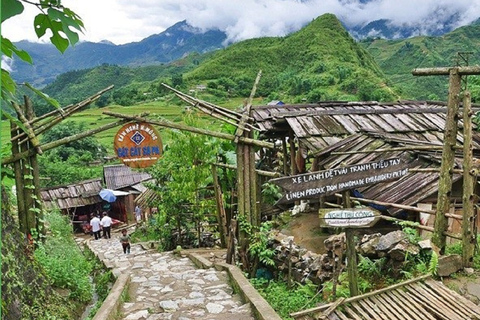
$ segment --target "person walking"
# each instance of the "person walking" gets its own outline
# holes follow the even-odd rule
[[[99,215],[93,215],[95,216],[91,219],[90,224],[92,228],[92,231],[95,238],[95,240],[99,240],[101,237],[100,230],[101,232],[101,222],[98,216]]]
[[[108,216],[107,212],[103,212],[103,217],[101,221],[101,223],[103,230],[103,237],[106,239],[110,239],[111,237],[110,230],[111,232],[112,219]]]
[[[130,252],[130,237],[127,233],[127,231],[128,230],[124,229],[122,231],[122,236],[120,236],[120,241],[122,244],[124,254],[129,254]]]
[[[137,223],[137,224],[141,223],[142,219],[142,215],[141,208],[137,205],[134,210]]]

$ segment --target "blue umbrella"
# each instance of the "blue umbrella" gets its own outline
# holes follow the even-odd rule
[[[99,196],[104,200],[108,202],[115,202],[116,198],[116,197],[113,190],[109,189],[103,189],[99,192]]]

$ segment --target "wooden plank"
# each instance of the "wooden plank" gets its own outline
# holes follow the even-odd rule
[[[339,318],[341,320],[352,320],[350,319],[343,314],[343,313],[339,311],[335,311],[333,314]]]
[[[345,298],[341,297],[343,298],[340,298],[336,301],[327,309],[321,315],[316,318],[319,319],[323,320],[327,318],[337,307],[345,301]],[[290,245],[291,247],[291,242]]]
[[[387,292],[376,296],[374,297],[384,306],[388,306],[396,316],[398,318],[396,319],[405,320],[411,320],[411,318],[406,318],[404,315],[404,311],[397,305],[397,301],[393,301],[388,297]]]
[[[399,313],[400,313],[404,314],[407,320],[421,320],[425,319],[424,317],[420,317],[419,315],[420,313],[414,306],[404,299],[400,299],[396,298],[394,294],[391,292],[387,292],[383,294],[382,293],[383,298],[392,305],[395,305]]]
[[[350,317],[354,320],[358,320],[369,319],[367,318],[363,318],[358,315],[353,309],[345,305],[343,307],[345,310],[348,316]]]
[[[375,315],[375,319],[379,319],[388,320],[388,319],[384,313],[373,303],[368,299],[370,298],[366,298],[359,301],[359,303],[365,308],[369,308],[368,310]]]
[[[439,302],[443,302],[443,304],[442,305],[449,309],[454,313],[461,315],[463,317],[470,318],[471,313],[460,306],[453,300],[449,299],[444,295],[442,295],[437,291],[424,285],[419,283],[415,285],[418,286],[426,292],[432,296],[434,296]]]
[[[375,305],[377,307],[382,311],[382,313],[386,315],[387,317],[387,319],[403,319],[403,317],[399,317],[398,315],[394,315],[391,311],[391,309],[387,308],[385,304],[379,299],[378,298],[378,294],[377,296],[373,296],[369,298],[368,299],[372,301]]]
[[[449,289],[442,284],[438,283],[437,281],[431,280],[430,279],[425,283],[428,285],[436,289],[443,294],[445,294],[451,296],[456,302],[461,304],[468,310],[469,310],[477,315],[477,317],[480,317],[480,307],[476,305],[472,302],[454,291]]]
[[[368,313],[367,315],[367,311],[363,309],[361,305],[357,302],[352,302],[351,304],[350,302],[350,307],[352,307],[352,312],[356,312],[354,311],[355,309],[357,313],[360,314],[363,319],[367,320],[371,318],[371,317]]]
[[[435,298],[429,295],[413,285],[409,285],[405,287],[408,289],[408,293],[418,301],[423,304],[425,309],[430,311],[434,313],[435,315],[441,319],[448,320],[462,320],[462,318],[459,318],[456,314],[451,312],[452,311],[441,307],[438,302]]]
[[[415,299],[407,292],[398,289],[395,290],[388,293],[390,293],[396,297],[399,301],[402,300],[408,301],[411,305],[412,306],[414,306],[416,311],[418,312],[420,316],[420,320],[437,320],[429,311],[425,309],[423,305],[418,303],[416,299]]]

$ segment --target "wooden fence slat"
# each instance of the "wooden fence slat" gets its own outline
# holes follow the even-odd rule
[[[358,315],[353,309],[347,306],[342,306],[344,307],[347,314],[349,316],[355,320],[363,320],[368,318],[363,318]]]
[[[426,310],[430,310],[432,312],[441,319],[448,320],[465,320],[460,318],[456,314],[452,314],[449,310],[445,310],[435,303],[433,297],[429,297],[429,295],[416,288],[412,286],[412,287],[408,286],[408,294],[409,294],[420,302],[424,304]]]
[[[392,314],[388,308],[378,299],[378,296],[374,296],[369,298],[381,311],[387,318],[388,319],[403,319],[403,317],[401,318],[396,315]]]
[[[470,318],[472,312],[467,309],[465,309],[462,305],[458,304],[456,300],[451,298],[446,294],[443,293],[443,294],[439,291],[429,287],[424,284],[421,284],[421,288],[427,292],[437,297],[437,299],[442,300],[444,301],[443,305],[450,308],[454,312],[461,314],[465,317]]]
[[[450,290],[443,285],[433,280],[427,280],[426,283],[427,284],[431,286],[436,288],[437,290],[449,295],[452,296],[455,301],[463,305],[464,307],[473,312],[478,316],[476,317],[480,317],[480,308],[472,302],[464,297],[460,295],[456,292],[452,290]]]
[[[415,308],[415,306],[405,299],[398,299],[392,292],[388,292],[384,294],[388,298],[387,302],[388,300],[392,305],[395,304],[400,312],[403,313],[408,320],[421,320],[425,319],[423,317],[419,317],[420,311]]]
[[[385,306],[389,306],[387,307],[394,310],[391,310],[394,312],[397,318],[397,319],[404,320],[412,320],[410,319],[405,317],[404,314],[403,310],[397,305],[397,301],[391,301],[388,296],[387,293],[385,293],[378,295],[375,298],[380,301],[378,302]]]
[[[366,320],[371,319],[371,318],[365,311],[360,304],[357,303],[359,302],[354,302],[349,305],[354,309]]]
[[[417,312],[425,318],[421,318],[421,320],[438,320],[432,316],[423,306],[417,303],[415,299],[414,299],[406,292],[399,290],[401,289],[396,289],[396,290],[389,292],[391,293],[399,300],[406,300],[413,306],[414,306]]]

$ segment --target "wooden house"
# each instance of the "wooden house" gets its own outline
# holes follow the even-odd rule
[[[106,188],[121,191],[126,193],[122,202],[114,202],[114,210],[121,213],[125,221],[129,221],[134,222],[135,220],[134,214],[135,200],[142,192],[146,191],[146,187],[141,183],[151,179],[151,175],[147,173],[134,170],[126,165],[120,164],[112,165],[104,166],[104,179]]]
[[[403,101],[395,103],[360,102],[326,102],[317,104],[285,105],[280,106],[272,105],[252,107],[252,114],[256,125],[260,130],[260,136],[273,142],[279,147],[274,153],[284,156],[281,162],[272,164],[285,175],[293,175],[309,171],[316,171],[392,158],[401,158],[410,170],[407,175],[395,181],[383,182],[355,190],[361,197],[386,203],[433,208],[437,199],[437,194],[444,133],[446,122],[446,105],[438,102]],[[451,201],[451,213],[461,211],[462,181],[460,174],[454,174]],[[455,169],[462,169],[463,121],[458,122],[457,147],[455,161]],[[473,135],[473,153],[475,158],[480,158],[480,134],[475,131]],[[404,215],[406,211],[388,205],[384,209],[390,215]],[[458,232],[460,223],[451,221],[452,232]],[[325,202],[335,202],[335,199],[324,199]],[[319,198],[310,200],[321,202]]]

